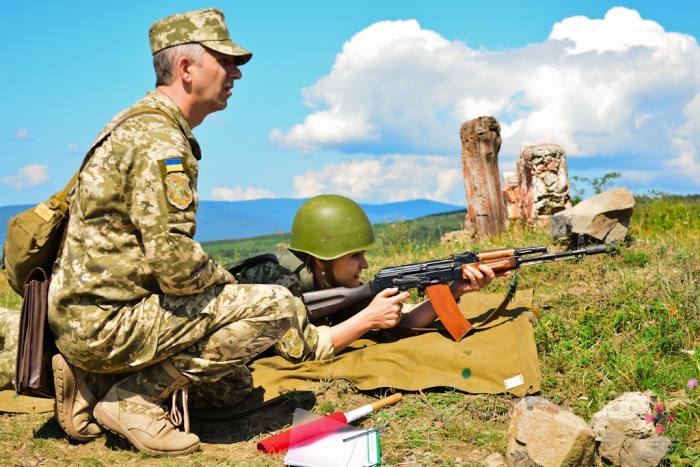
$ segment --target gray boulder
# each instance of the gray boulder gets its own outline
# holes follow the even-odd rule
[[[651,402],[648,397],[640,392],[626,393],[610,402],[600,411],[593,416],[591,420],[591,427],[597,441],[601,441],[606,433],[616,433],[637,438],[645,438],[654,435],[654,424],[646,424],[646,415],[652,413],[653,408]]]
[[[608,433],[604,436],[600,445],[599,452],[603,462],[619,467],[657,467],[670,450],[672,443],[670,439],[665,437],[659,437],[644,439],[638,439],[632,438],[616,433]]]
[[[502,455],[498,453],[493,453],[486,458],[483,463],[483,467],[506,467],[505,461]]]
[[[561,211],[553,215],[550,222],[550,231],[553,238],[570,237],[579,234],[585,234],[602,242],[615,244],[624,239],[628,229],[630,219],[633,213],[635,201],[630,191],[625,188],[615,188],[599,194],[582,201],[572,208]]]
[[[595,459],[595,445],[593,432],[583,419],[541,397],[529,396],[522,399],[516,404],[511,421],[506,461],[509,467],[578,467],[593,466]]]

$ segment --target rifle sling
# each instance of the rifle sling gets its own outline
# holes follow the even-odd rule
[[[495,309],[481,322],[477,324],[472,324],[475,329],[481,329],[494,321],[499,318],[510,302],[514,296],[516,292],[518,279],[517,270],[511,279],[509,289],[504,299],[500,305]]]

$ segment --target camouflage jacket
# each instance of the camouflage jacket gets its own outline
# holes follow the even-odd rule
[[[291,362],[327,359],[333,357],[335,352],[329,327],[349,318],[367,306],[367,303],[360,303],[339,312],[320,323],[310,324],[302,298],[303,293],[315,290],[313,276],[300,259],[284,246],[278,246],[277,248],[250,256],[225,267],[234,274],[237,281],[243,284],[267,284],[282,285],[291,291],[297,303],[298,316],[289,331],[275,346],[276,352]]]
[[[120,308],[133,305],[153,294],[194,295],[220,284],[235,283],[235,279],[212,259],[193,238],[196,226],[198,161],[201,157],[200,149],[182,112],[169,98],[155,92],[149,92],[146,97],[116,116],[102,131],[88,154],[92,153],[80,174],[72,201],[68,228],[61,260],[51,282],[49,293],[49,320],[54,333],[71,332],[79,339],[94,335],[112,320],[124,318],[118,316]],[[140,108],[156,108],[169,116],[152,113],[134,116],[124,121],[125,116]]]

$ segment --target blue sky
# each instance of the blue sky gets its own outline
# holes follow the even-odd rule
[[[202,199],[236,200],[263,197],[306,197],[325,192],[341,193],[368,204],[424,198],[464,205],[459,135],[460,124],[481,115],[493,115],[502,123],[503,145],[499,158],[501,170],[513,170],[520,146],[542,142],[559,143],[568,153],[569,174],[595,178],[613,170],[623,172],[620,184],[640,193],[653,189],[680,194],[700,192],[700,51],[698,45],[700,2],[603,1],[509,2],[442,1],[265,2],[133,1],[117,2],[1,2],[2,38],[9,55],[0,82],[5,91],[0,99],[0,206],[41,202],[65,186],[100,129],[112,116],[151,90],[154,82],[147,33],[151,23],[170,14],[212,6],[222,9],[234,40],[254,53],[225,110],[209,117],[194,131],[203,150],[198,188]]]

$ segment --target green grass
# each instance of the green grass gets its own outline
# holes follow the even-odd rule
[[[665,467],[700,464],[700,386],[690,390],[685,384],[700,374],[700,197],[657,196],[638,199],[626,242],[613,255],[598,255],[581,260],[534,266],[520,270],[520,288],[534,288],[533,319],[542,377],[541,396],[570,409],[587,421],[609,401],[625,392],[652,390],[667,402],[683,401],[672,409],[676,422],[667,426],[667,434],[673,441],[672,451],[664,462]],[[321,414],[357,407],[383,392],[359,392],[343,381],[317,382],[314,399],[302,399],[290,393],[285,404],[266,409],[246,418],[220,422],[196,422],[193,429],[206,443],[200,452],[180,459],[152,459],[131,451],[128,445],[113,436],[82,445],[72,445],[65,439],[50,415],[0,415],[0,465],[221,465],[266,466],[281,465],[283,456],[264,457],[255,452],[255,443],[269,432],[288,425],[292,408],[298,405]],[[518,399],[505,396],[472,395],[446,390],[433,390],[404,394],[404,401],[373,414],[361,426],[391,425],[382,432],[382,456],[387,466],[415,462],[421,465],[479,466],[491,452],[505,453],[510,411]],[[457,252],[432,240],[412,240],[416,224],[407,221],[384,225],[376,229],[385,247],[372,252],[366,280],[383,267],[445,257]],[[549,240],[547,231],[513,223],[505,234],[463,248],[477,250],[509,246],[519,247],[546,244],[555,251],[566,246]],[[505,291],[507,280],[494,281],[485,292]],[[429,229],[437,224],[445,232],[440,215],[422,220]],[[0,283],[0,296],[17,301]],[[452,214],[459,223],[463,214]]]

